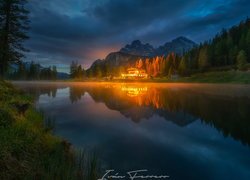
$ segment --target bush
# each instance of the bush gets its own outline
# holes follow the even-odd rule
[[[1,109],[0,110],[0,127],[6,127],[11,125],[14,121],[13,117],[10,115],[11,114],[6,111]]]

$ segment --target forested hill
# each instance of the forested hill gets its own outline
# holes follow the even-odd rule
[[[237,65],[237,56],[239,61],[238,65],[243,64],[242,69],[246,61],[250,63],[250,20],[249,18],[244,21],[240,22],[240,24],[233,27],[227,30],[224,29],[219,33],[212,39],[203,43],[198,47],[190,51],[185,55],[185,59],[187,59],[188,63],[188,68],[195,69],[207,69],[205,68],[228,66]]]
[[[140,59],[144,62],[146,62],[146,59],[152,59],[158,56],[164,57],[169,55],[173,52],[178,55],[181,55],[193,48],[197,46],[197,44],[191,40],[181,36],[181,37],[176,38],[169,42],[167,42],[163,45],[156,48],[149,44],[143,44],[140,40],[136,40],[122,48],[120,51],[108,54],[106,58],[102,60],[98,59],[99,60],[94,61],[90,68],[86,71],[88,76],[100,77],[104,76],[113,75],[118,75],[122,72],[126,71],[127,67],[135,67]],[[146,66],[141,67],[146,69]],[[152,74],[158,74],[157,72]],[[75,65],[72,63],[73,67]],[[76,69],[75,67],[71,69]]]
[[[210,71],[233,70],[231,69],[245,70],[249,69],[250,57],[250,20],[249,18],[245,20],[227,30],[225,28],[213,38],[195,47],[183,55],[179,55],[174,53],[170,53],[166,56],[153,56],[155,57],[141,56],[129,55],[125,53],[112,54],[104,60],[99,60],[88,69],[85,75],[89,77],[103,77],[111,75],[118,75],[127,70],[125,69],[132,66],[138,68],[145,69],[147,74],[153,77],[161,76],[170,76],[174,74],[185,76],[195,73]],[[124,63],[119,63],[121,58],[125,59]]]

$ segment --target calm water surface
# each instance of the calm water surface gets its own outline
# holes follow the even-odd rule
[[[43,111],[45,115],[55,120],[55,134],[67,139],[76,147],[97,151],[102,165],[102,173],[107,169],[114,169],[121,174],[131,170],[148,169],[148,174],[169,175],[172,180],[190,179],[209,180],[233,179],[250,180],[250,86],[242,85],[170,84],[139,84],[71,83],[56,83],[16,82],[15,85],[36,96],[37,100],[36,106]]]

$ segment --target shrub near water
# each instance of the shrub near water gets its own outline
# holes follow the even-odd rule
[[[84,165],[85,161],[77,158],[83,158],[83,152],[80,157],[71,149],[69,143],[54,136],[45,128],[43,123],[44,119],[42,115],[35,110],[32,106],[32,99],[22,94],[16,90],[8,83],[0,81],[0,157],[0,179],[82,179],[87,176],[97,178],[89,174],[84,174],[83,167],[87,169]],[[20,113],[18,108],[23,104],[29,104],[30,106],[26,109],[24,113]],[[96,172],[92,170],[88,172]]]

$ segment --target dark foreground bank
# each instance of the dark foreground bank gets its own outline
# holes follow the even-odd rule
[[[32,97],[26,95],[14,88],[10,83],[0,80],[0,159],[0,179],[96,179],[97,174],[96,171],[96,157],[88,155],[88,157],[81,151],[77,151],[72,149],[69,143],[51,134],[51,123],[47,120],[47,124],[42,114],[36,111],[33,105],[33,101]]]

